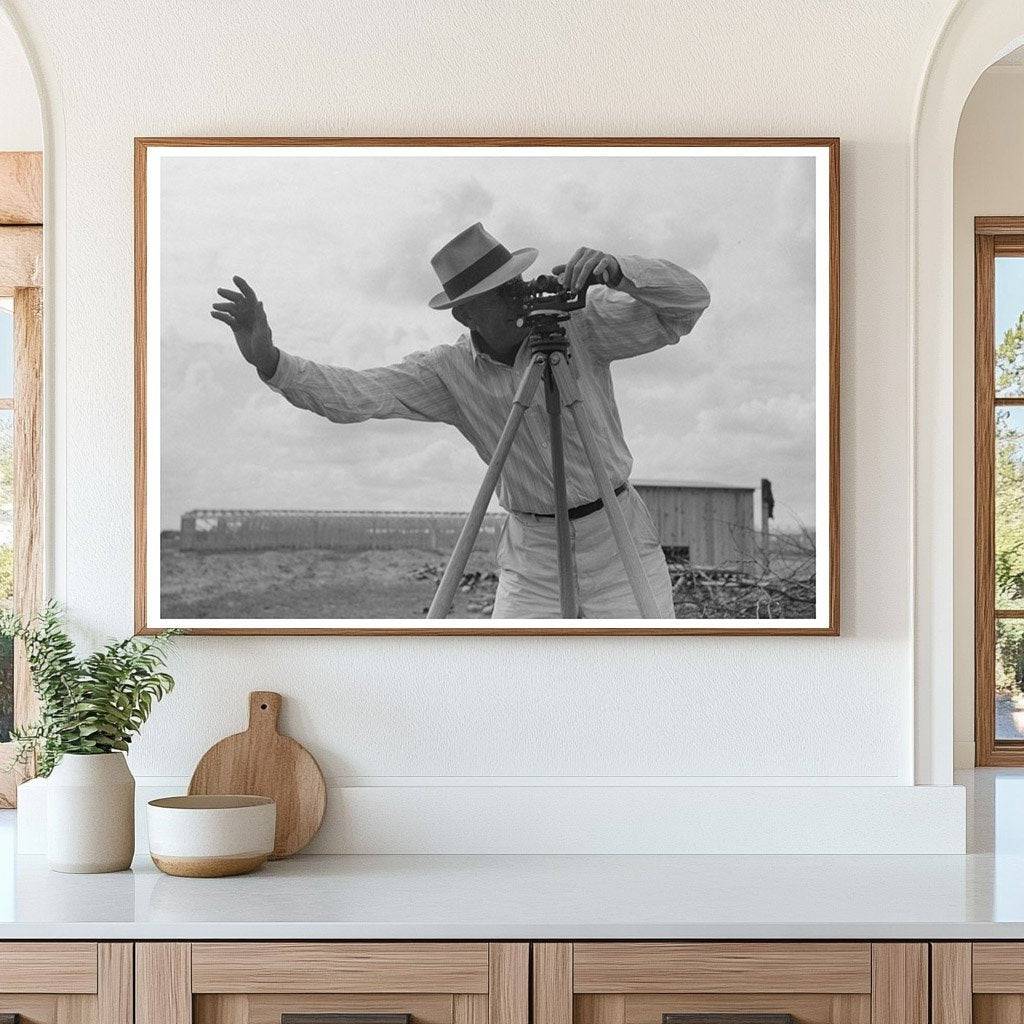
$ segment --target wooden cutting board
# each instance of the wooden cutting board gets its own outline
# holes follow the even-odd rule
[[[296,741],[278,732],[278,722],[282,704],[281,694],[259,690],[249,694],[249,723],[246,731],[229,736],[215,744],[200,760],[193,774],[188,791],[190,795],[231,794],[257,795],[274,799],[277,805],[277,819],[273,860],[293,855],[305,847],[318,832],[325,812],[326,792],[323,776],[315,759]]]

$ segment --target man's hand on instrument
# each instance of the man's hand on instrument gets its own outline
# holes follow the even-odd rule
[[[276,370],[279,354],[272,340],[272,333],[262,304],[254,291],[242,277],[234,276],[233,281],[239,291],[217,288],[217,294],[227,301],[214,303],[211,312],[212,317],[225,323],[230,327],[242,356],[265,377],[271,377]]]
[[[587,247],[580,247],[567,263],[553,267],[552,271],[569,291],[577,292],[588,284],[604,284],[615,288],[621,282],[623,275],[618,260],[612,255]]]

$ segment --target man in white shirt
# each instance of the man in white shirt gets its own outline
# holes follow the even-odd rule
[[[221,289],[211,315],[231,326],[240,351],[267,384],[294,405],[343,424],[375,418],[401,418],[451,424],[489,462],[531,354],[523,343],[528,329],[514,322],[524,272],[537,258],[537,249],[508,250],[476,223],[452,239],[431,260],[444,289],[429,301],[432,309],[448,309],[467,330],[456,342],[412,353],[394,365],[358,370],[313,362],[277,349],[261,302],[245,280],[234,277],[237,290]],[[581,393],[598,425],[608,471],[663,619],[674,617],[671,587],[655,524],[638,494],[628,483],[633,460],[624,438],[612,385],[611,363],[674,344],[690,331],[711,300],[705,286],[695,276],[668,261],[613,255],[584,247],[553,271],[570,291],[593,284],[586,306],[565,324]],[[493,618],[560,618],[561,612],[548,418],[541,389],[525,416],[496,489],[500,505],[510,513],[498,547],[499,580]],[[640,615],[581,443],[570,418],[564,421],[565,470],[578,605],[584,618],[636,618]]]

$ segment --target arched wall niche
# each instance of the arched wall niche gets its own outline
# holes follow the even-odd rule
[[[947,785],[953,780],[954,587],[967,582],[954,579],[954,460],[953,371],[954,342],[953,161],[957,130],[963,108],[978,78],[992,63],[1024,41],[1024,5],[1018,0],[961,0],[951,10],[936,41],[921,82],[911,138],[911,180],[913,192],[909,228],[913,265],[910,325],[913,340],[914,406],[914,648],[915,670],[915,780],[918,784]]]

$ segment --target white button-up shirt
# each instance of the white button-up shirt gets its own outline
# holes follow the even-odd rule
[[[525,343],[509,366],[480,351],[466,333],[455,342],[412,353],[394,365],[358,370],[318,363],[282,351],[276,372],[266,383],[293,404],[339,423],[398,418],[451,424],[470,442],[486,463],[491,459],[520,380],[531,359]],[[585,308],[573,314],[566,326],[581,393],[599,427],[606,466],[614,486],[629,480],[633,459],[624,437],[613,390],[611,363],[675,344],[690,331],[710,302],[708,290],[698,277],[665,260],[623,256],[619,261],[623,276],[618,288],[590,287]],[[554,505],[548,419],[541,385],[524,418],[497,486],[499,504],[508,511],[553,513]],[[563,425],[567,497],[570,508],[594,500],[599,494],[572,418],[566,415]]]

